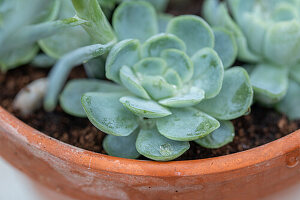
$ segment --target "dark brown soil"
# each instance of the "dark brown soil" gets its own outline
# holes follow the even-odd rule
[[[53,113],[47,113],[41,109],[29,116],[24,118],[16,111],[11,106],[13,99],[19,90],[27,84],[36,79],[47,75],[48,70],[38,69],[26,66],[11,71],[5,75],[0,73],[0,105],[31,126],[44,133],[59,140],[78,147],[96,152],[105,153],[101,145],[104,134],[97,130],[87,119],[75,118],[64,113],[59,106]],[[177,160],[188,160],[213,157],[220,156],[242,151],[262,145],[282,137],[300,128],[300,121],[290,121],[284,116],[272,110],[254,105],[251,114],[238,119],[234,121],[236,132],[236,136],[233,142],[219,149],[213,150],[203,148],[191,142],[191,148]],[[80,66],[73,70],[69,79],[85,77],[84,72]]]

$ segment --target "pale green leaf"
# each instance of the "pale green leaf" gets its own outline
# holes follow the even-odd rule
[[[294,81],[290,80],[289,85],[289,87],[286,95],[283,99],[283,100],[279,102],[276,106],[277,110],[285,114],[289,117],[290,120],[299,120],[300,118],[300,84]]]
[[[179,88],[181,88],[183,84],[180,76],[179,75],[174,69],[170,68],[165,72],[164,76],[165,80],[169,83],[178,87]]]
[[[174,85],[169,84],[163,77],[159,76],[143,76],[141,81],[144,88],[153,99],[157,100],[173,96],[176,94],[176,86]]]
[[[159,57],[161,54],[161,52],[167,49],[176,49],[184,51],[186,50],[186,46],[185,46],[184,42],[174,35],[165,33],[161,33],[153,36],[146,41],[143,46],[142,51],[143,57]]]
[[[291,66],[290,73],[290,77],[294,80],[298,82],[300,85],[300,63],[298,64],[297,64],[292,67]]]
[[[204,99],[205,93],[202,89],[195,87],[191,87],[188,91],[184,91],[183,93],[170,98],[160,100],[159,103],[165,106],[170,107],[176,108],[193,106],[198,104],[199,103]],[[184,87],[183,90],[186,90]]]
[[[272,104],[276,103],[282,99],[285,95],[287,91],[288,85],[288,71],[285,67],[281,67],[273,65],[267,64],[261,64],[257,66],[256,66],[252,72],[250,76],[252,85],[255,93],[255,98],[259,101],[265,104]]]
[[[120,69],[125,65],[132,67],[140,58],[140,44],[138,40],[124,40],[114,45],[114,46],[109,53],[106,63],[106,77],[109,79],[114,81],[118,83],[121,83],[119,73]]]
[[[96,78],[101,79],[105,78],[105,61],[103,57],[98,57],[93,59],[92,59],[87,62],[83,64],[86,73],[89,78]]]
[[[61,95],[59,101],[60,99],[60,104],[63,110],[67,113],[74,116],[81,117],[86,117],[86,113],[84,111],[81,102],[81,96],[88,92],[103,92],[107,93],[114,92],[122,92],[126,91],[126,89],[120,86],[110,82],[92,79],[75,79],[68,82]]]
[[[137,151],[135,145],[138,134],[138,129],[132,133],[128,136],[121,136],[107,135],[104,139],[102,144],[104,149],[107,153],[107,154],[111,156],[124,158],[135,159],[139,157],[140,155]]]
[[[147,100],[136,97],[130,96],[127,96],[120,98],[120,102],[129,110],[136,115],[146,118],[159,118],[167,116],[172,114],[168,109],[151,100]]]
[[[198,139],[203,137],[207,135],[219,127],[220,125],[218,121],[212,117],[200,111],[195,108],[183,108],[171,109],[172,115],[162,118],[157,120],[157,127],[159,132],[164,136],[172,140],[179,141],[190,141]]]
[[[205,98],[212,98],[214,97],[220,92],[222,85],[224,73],[223,65],[221,60],[213,49],[208,48],[204,48],[196,53],[192,58],[192,59],[194,66],[193,85],[198,87],[204,90],[205,92]]]
[[[167,64],[163,59],[155,57],[148,57],[141,60],[133,66],[134,71],[143,75],[148,75],[152,76],[159,75],[163,74],[166,70],[167,66]]]
[[[140,82],[131,69],[127,66],[123,66],[120,71],[120,77],[123,85],[130,91],[134,94],[138,96],[146,99],[150,99],[149,95],[147,93],[143,87],[142,86]]]
[[[296,20],[285,22],[280,22],[273,25],[269,28],[267,32],[265,37],[264,50],[264,54],[269,60],[271,62],[283,65],[291,64],[295,64],[299,60],[300,56],[299,51],[300,53],[300,23]]]
[[[131,2],[124,2],[118,7],[114,13],[113,18],[113,26],[119,40],[130,39],[137,39],[143,42],[153,35],[158,34],[158,27],[156,15],[154,8],[150,4],[146,2],[133,1]]]
[[[235,135],[234,128],[233,124],[229,121],[220,121],[220,127],[208,135],[195,141],[198,144],[203,147],[211,149],[216,149],[221,147],[233,141],[233,139]]]
[[[239,67],[235,67],[228,70],[224,72],[224,79],[222,88],[220,92],[217,96],[212,99],[204,100],[197,105],[197,108],[218,119],[223,120],[229,120],[234,119],[243,115],[246,113],[251,105],[253,97],[253,92],[249,78],[247,72],[243,69]]]
[[[179,16],[172,19],[168,25],[167,30],[168,33],[171,33],[177,36],[184,41],[187,47],[187,53],[190,57],[191,56],[199,50],[205,47],[209,47],[213,48],[214,44],[214,36],[213,32],[208,24],[201,18],[197,16],[187,15],[185,16]]]
[[[173,17],[172,15],[162,13],[157,15],[158,19],[159,32],[162,33],[166,32],[167,26],[170,21]]]
[[[192,76],[193,76],[194,68],[193,64],[191,60],[188,56],[187,54],[182,51],[175,49],[168,49],[166,50],[165,50],[161,53],[161,57],[167,62],[168,67],[173,69],[178,73],[181,78],[181,79],[183,82],[187,82],[191,80]]]
[[[119,136],[128,136],[139,126],[137,117],[125,108],[118,100],[127,93],[103,93],[97,92],[95,93],[86,93],[82,98],[82,104],[85,111],[88,117],[92,124],[100,130],[108,134]]]
[[[190,148],[190,146],[188,142],[183,142],[171,140],[161,135],[156,129],[142,129],[139,134],[136,143],[136,148],[138,152],[144,156],[153,160],[162,161],[167,161],[172,160],[180,156],[186,151]]]
[[[223,65],[225,69],[229,67],[235,62],[237,55],[238,50],[236,42],[234,37],[232,33],[226,29],[224,28],[214,28],[213,31],[214,31],[215,39],[215,44],[214,48],[215,50],[218,54],[222,61]]]

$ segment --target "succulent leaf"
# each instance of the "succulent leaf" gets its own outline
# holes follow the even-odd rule
[[[235,61],[237,56],[238,50],[236,42],[234,37],[232,33],[224,28],[218,27],[220,28],[215,28],[213,29],[215,37],[215,44],[214,48],[215,50],[218,54],[222,61],[224,68],[225,69],[231,66]]]
[[[283,100],[279,102],[276,106],[277,110],[281,112],[286,114],[289,118],[291,120],[295,120],[300,119],[300,106],[299,102],[300,92],[300,84],[292,80],[290,80],[289,83],[289,87],[286,95],[283,99]]]
[[[159,57],[164,50],[169,49],[177,49],[182,51],[186,51],[186,47],[184,42],[174,35],[165,33],[161,33],[153,36],[146,41],[143,45],[142,50],[143,57]]]
[[[176,91],[176,86],[174,85],[169,84],[162,76],[143,76],[141,81],[142,85],[144,88],[153,99],[157,100],[166,98],[171,97],[175,95],[177,90]]]
[[[103,143],[103,147],[105,151],[106,151],[108,155],[113,156],[124,158],[135,159],[139,157],[140,155],[137,151],[135,145],[137,137],[139,132],[138,129],[132,133],[128,136],[119,137],[121,136],[108,135],[104,138]]]
[[[183,84],[181,77],[179,75],[174,69],[170,68],[165,72],[164,76],[165,80],[169,83],[178,87],[179,88],[181,88]]]
[[[175,35],[185,42],[185,43],[187,47],[187,54],[190,56],[194,55],[198,50],[206,47],[210,47],[213,48],[214,44],[214,36],[213,32],[210,27],[202,18],[195,16],[189,15],[185,15],[187,16],[179,16],[172,19],[169,23],[167,29],[167,33],[171,33]]]
[[[150,99],[149,95],[148,94],[142,86],[140,82],[136,76],[131,69],[127,66],[123,66],[120,71],[120,76],[122,84],[130,91],[134,94],[142,98],[146,99]]]
[[[86,114],[81,104],[81,98],[85,93],[90,92],[103,92],[107,93],[116,92],[122,92],[126,91],[126,89],[116,84],[106,81],[97,80],[91,79],[76,79],[68,82],[61,95],[59,101],[60,99],[60,104],[63,110],[67,113],[74,116],[81,117],[86,117]]]
[[[160,33],[164,33],[166,32],[168,23],[170,22],[173,17],[172,15],[166,14],[160,13],[162,14],[158,14],[157,19],[158,17],[158,23],[159,31]]]
[[[254,90],[256,99],[263,103],[268,105],[276,103],[282,99],[285,95],[287,91],[288,85],[288,70],[284,67],[277,66],[265,64],[261,64],[254,68],[250,76],[252,85]]]
[[[96,78],[101,79],[105,78],[105,62],[104,58],[100,56],[90,60],[87,62],[83,64],[84,68],[86,73],[89,78]]]
[[[154,128],[155,129],[142,129],[139,133],[136,143],[136,148],[138,152],[144,156],[153,160],[160,161],[167,161],[172,160],[180,156],[187,150],[191,147],[190,146],[188,142],[177,141],[171,140],[163,136]]]
[[[219,94],[215,97],[211,99],[204,100],[198,105],[196,107],[217,119],[224,120],[229,120],[234,119],[243,115],[247,112],[252,102],[253,96],[253,92],[249,78],[247,72],[243,69],[239,67],[235,67],[228,70],[224,73],[224,79],[222,88]]]
[[[158,26],[157,21],[156,14],[154,9],[149,3],[140,1],[136,2],[124,2],[118,7],[114,13],[113,18],[113,26],[119,40],[130,39],[137,39],[143,42],[151,36],[158,33]]]
[[[183,108],[171,109],[172,115],[159,119],[157,119],[157,127],[159,132],[164,136],[172,140],[179,141],[190,141],[198,139],[203,137],[207,135],[219,127],[220,125],[218,121],[212,117],[200,111],[195,108],[190,107],[188,108]]]
[[[120,42],[113,46],[113,47],[109,53],[106,63],[106,76],[107,78],[116,82],[120,84],[121,82],[119,74],[120,69],[125,65],[129,66],[133,66],[140,58],[140,44],[138,40],[134,40],[128,39],[130,40],[124,40]]]
[[[192,78],[194,70],[193,64],[191,60],[187,54],[182,51],[175,49],[168,49],[166,50],[165,50],[161,53],[161,57],[166,61],[168,66],[173,69],[178,73],[184,83],[188,81]]]
[[[290,76],[292,79],[300,84],[300,63],[298,64],[297,64],[291,67],[290,74]]]
[[[193,85],[204,90],[205,92],[205,98],[209,99],[214,97],[220,92],[222,85],[224,73],[223,65],[221,60],[213,49],[207,48],[203,48],[205,49],[200,50],[192,57],[192,61],[194,65]]]
[[[88,93],[84,94],[81,100],[84,109],[89,119],[93,125],[105,133],[110,134],[116,136],[127,136],[131,134],[139,126],[137,118],[120,103],[119,100],[122,96],[126,95],[126,93],[105,93],[95,92],[93,93]]]
[[[43,39],[39,41],[39,44],[42,50],[50,56],[57,59],[77,48],[85,46],[90,45],[93,43],[91,38],[85,30],[80,26],[75,26],[77,27],[72,27],[65,30],[57,33],[47,38]],[[67,19],[65,18],[73,17],[76,13],[71,1],[67,0],[63,0],[62,2],[61,0],[61,7],[59,13],[58,19]]]
[[[297,62],[300,58],[300,23],[296,19],[292,21],[285,22],[280,22],[273,25],[269,28],[265,36],[264,51],[265,56],[272,62],[284,65]]]
[[[133,66],[134,71],[143,75],[147,75],[154,76],[163,74],[166,70],[167,66],[167,63],[161,58],[153,57],[149,57],[141,60]]]
[[[148,118],[159,118],[167,116],[172,114],[168,109],[151,100],[147,100],[132,96],[125,96],[121,98],[120,97],[120,102],[129,110],[136,115],[141,117]]]
[[[177,108],[193,106],[198,104],[199,103],[204,99],[205,93],[202,89],[195,87],[191,87],[186,93],[186,91],[182,94],[179,93],[179,94],[173,97],[160,100],[159,103],[162,105],[169,107]],[[182,89],[185,90],[185,89],[186,88]]]
[[[220,121],[220,127],[208,135],[195,141],[195,142],[203,147],[211,149],[216,149],[221,147],[233,141],[234,136],[235,136],[233,123],[229,121]]]

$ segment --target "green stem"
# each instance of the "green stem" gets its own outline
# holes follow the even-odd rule
[[[52,69],[49,75],[48,80],[48,87],[46,96],[44,102],[44,108],[48,111],[53,111],[56,107],[58,96],[65,83],[70,72],[74,67],[83,63],[93,58],[97,57],[106,53],[111,49],[115,43],[114,41],[104,45],[98,44],[88,46],[77,49],[69,53],[62,57]]]
[[[101,44],[105,44],[112,41],[116,41],[116,37],[112,28],[101,8],[97,0],[72,0],[74,6],[78,17],[89,22],[90,23],[87,23],[82,25],[83,27],[96,42]]]

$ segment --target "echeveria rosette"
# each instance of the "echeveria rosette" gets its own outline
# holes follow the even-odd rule
[[[252,101],[252,90],[247,72],[238,66],[225,71],[221,60],[213,48],[215,44],[214,33],[207,23],[199,17],[190,15],[176,17],[170,20],[164,33],[159,33],[156,13],[153,7],[145,2],[132,1],[121,4],[116,10],[113,17],[113,28],[120,41],[111,48],[106,61],[106,77],[116,83],[94,80],[76,80],[69,83],[61,95],[60,101],[64,110],[70,114],[82,117],[87,117],[99,129],[109,135],[104,139],[103,146],[109,155],[130,158],[136,158],[141,154],[153,160],[165,161],[175,159],[189,149],[189,141],[195,141],[199,144],[212,149],[226,144],[232,140],[234,133],[230,120],[246,114]],[[83,110],[79,102],[83,93],[82,100]]]
[[[238,56],[239,60],[252,63],[254,68],[250,70],[250,77],[255,93],[255,99],[264,104],[270,106],[275,106],[280,111],[288,115],[290,119],[300,119],[300,104],[298,103],[300,98],[300,36],[300,0],[269,0],[265,1],[247,0],[229,0],[220,3],[216,0],[206,0],[203,11],[205,17],[211,25],[218,27],[224,27],[232,32],[235,36],[238,48]],[[229,14],[230,9],[233,19]]]

